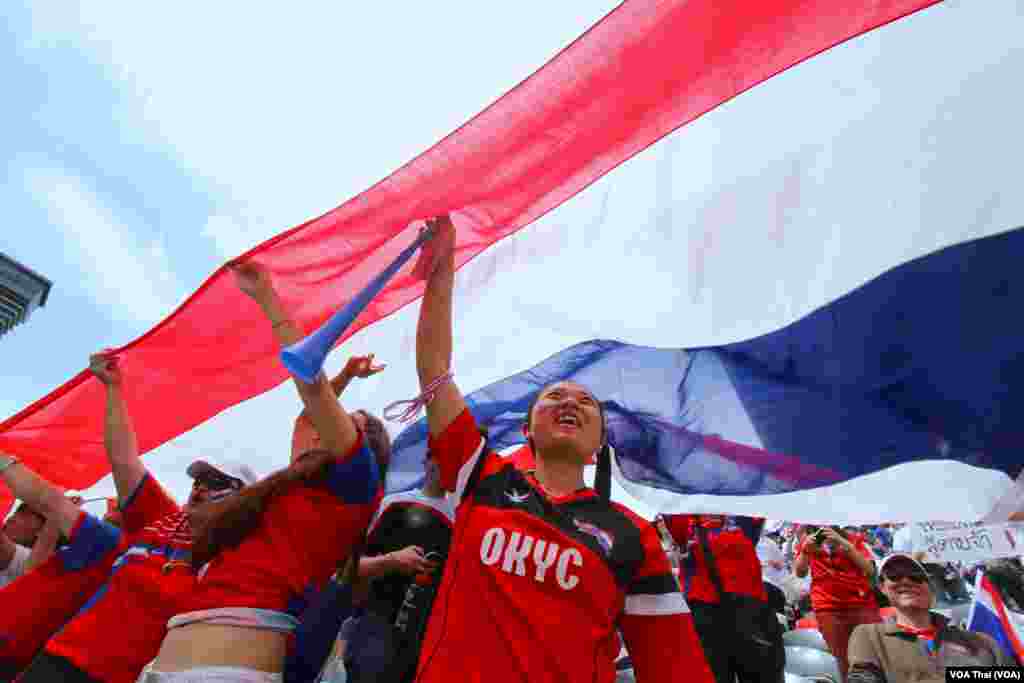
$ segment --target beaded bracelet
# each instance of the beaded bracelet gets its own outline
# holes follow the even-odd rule
[[[383,415],[387,421],[409,422],[414,419],[419,413],[421,409],[428,405],[434,398],[438,389],[446,383],[453,379],[453,373],[449,371],[432,381],[428,386],[424,388],[421,394],[413,399],[393,402],[384,408]],[[403,410],[402,406],[406,406]]]

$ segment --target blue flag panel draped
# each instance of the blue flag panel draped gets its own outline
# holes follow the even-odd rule
[[[951,460],[1018,475],[1023,429],[1020,425],[1024,371],[1024,319],[1021,314],[1024,297],[1024,230],[1018,230],[954,246],[899,266],[806,317],[774,333],[745,342],[705,349],[655,349],[602,340],[585,342],[559,352],[533,368],[475,391],[466,398],[478,420],[488,428],[492,448],[500,449],[524,442],[521,430],[528,404],[541,386],[568,378],[588,387],[605,403],[611,439],[622,475],[634,483],[682,494],[755,495],[799,491],[845,481],[906,462]],[[410,488],[420,482],[426,445],[423,419],[398,436],[388,483],[390,491]]]

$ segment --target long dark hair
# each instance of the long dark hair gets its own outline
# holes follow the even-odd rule
[[[244,487],[236,494],[203,504],[190,514],[193,531],[191,562],[193,569],[197,570],[214,558],[223,550],[237,547],[258,525],[269,501],[275,496],[293,488],[326,479],[327,470],[336,457],[333,452],[318,448],[304,452],[291,466],[275,472],[252,485]],[[391,452],[390,438],[382,422],[374,416],[366,412],[366,425],[362,432],[368,446],[374,454],[380,470],[380,481],[383,482]],[[302,471],[295,466],[302,462]]]

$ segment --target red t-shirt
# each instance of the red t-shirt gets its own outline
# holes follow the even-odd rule
[[[704,528],[723,588],[727,593],[746,596],[766,601],[767,595],[763,581],[762,570],[754,542],[732,517],[685,515],[665,515],[666,526],[678,546],[683,549],[689,548],[691,557],[684,563],[681,579],[686,587],[686,599],[694,601],[716,604],[721,600],[711,579],[703,548],[700,542],[696,526],[698,522]]]
[[[183,598],[193,590],[195,579],[188,562],[192,539],[183,513],[161,486],[147,473],[136,491],[126,502],[123,511],[122,539],[105,583],[89,600],[79,613],[45,648],[48,653],[65,658],[92,677],[107,683],[133,683],[144,666],[155,657],[165,634],[167,620],[178,612]]]
[[[826,547],[810,555],[811,587],[811,604],[814,611],[835,611],[849,609],[878,607],[870,580],[846,553],[840,550],[830,550]],[[870,561],[872,557],[870,551],[862,538],[857,535],[851,535],[850,540],[856,551]],[[808,537],[800,541],[796,551],[798,555],[804,552]]]
[[[486,449],[472,414],[466,409],[439,437],[431,437],[429,449],[440,465],[444,487],[454,493],[457,507],[454,538],[422,647],[416,680],[421,683],[460,681],[530,681],[534,683],[574,680],[607,683],[615,680],[615,660],[620,650],[616,628],[623,633],[639,681],[675,681],[683,671],[691,681],[713,682],[686,605],[654,527],[619,504],[602,500],[589,488],[558,498],[548,498],[531,475]]]
[[[292,485],[270,499],[257,527],[235,548],[225,549],[200,570],[195,590],[174,614],[228,607],[242,607],[272,610],[298,616],[305,607],[306,598],[321,587],[345,560],[355,542],[362,537],[381,499],[382,489],[376,458],[360,438],[350,452],[332,465],[324,481]]]
[[[26,667],[52,636],[78,612],[104,581],[116,556],[116,549],[120,543],[120,531],[112,528],[96,528],[103,523],[81,511],[70,536],[70,544],[61,548],[46,561],[0,590],[0,666],[19,671]]]

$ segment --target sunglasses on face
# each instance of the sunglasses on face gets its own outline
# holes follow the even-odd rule
[[[892,572],[885,574],[885,580],[892,582],[897,582],[903,580],[907,580],[917,584],[923,584],[927,582],[927,577],[917,572]]]
[[[227,477],[210,474],[206,474],[196,478],[193,483],[193,489],[197,488],[201,486],[209,491],[218,491],[230,489],[237,489],[239,487],[237,482]]]

